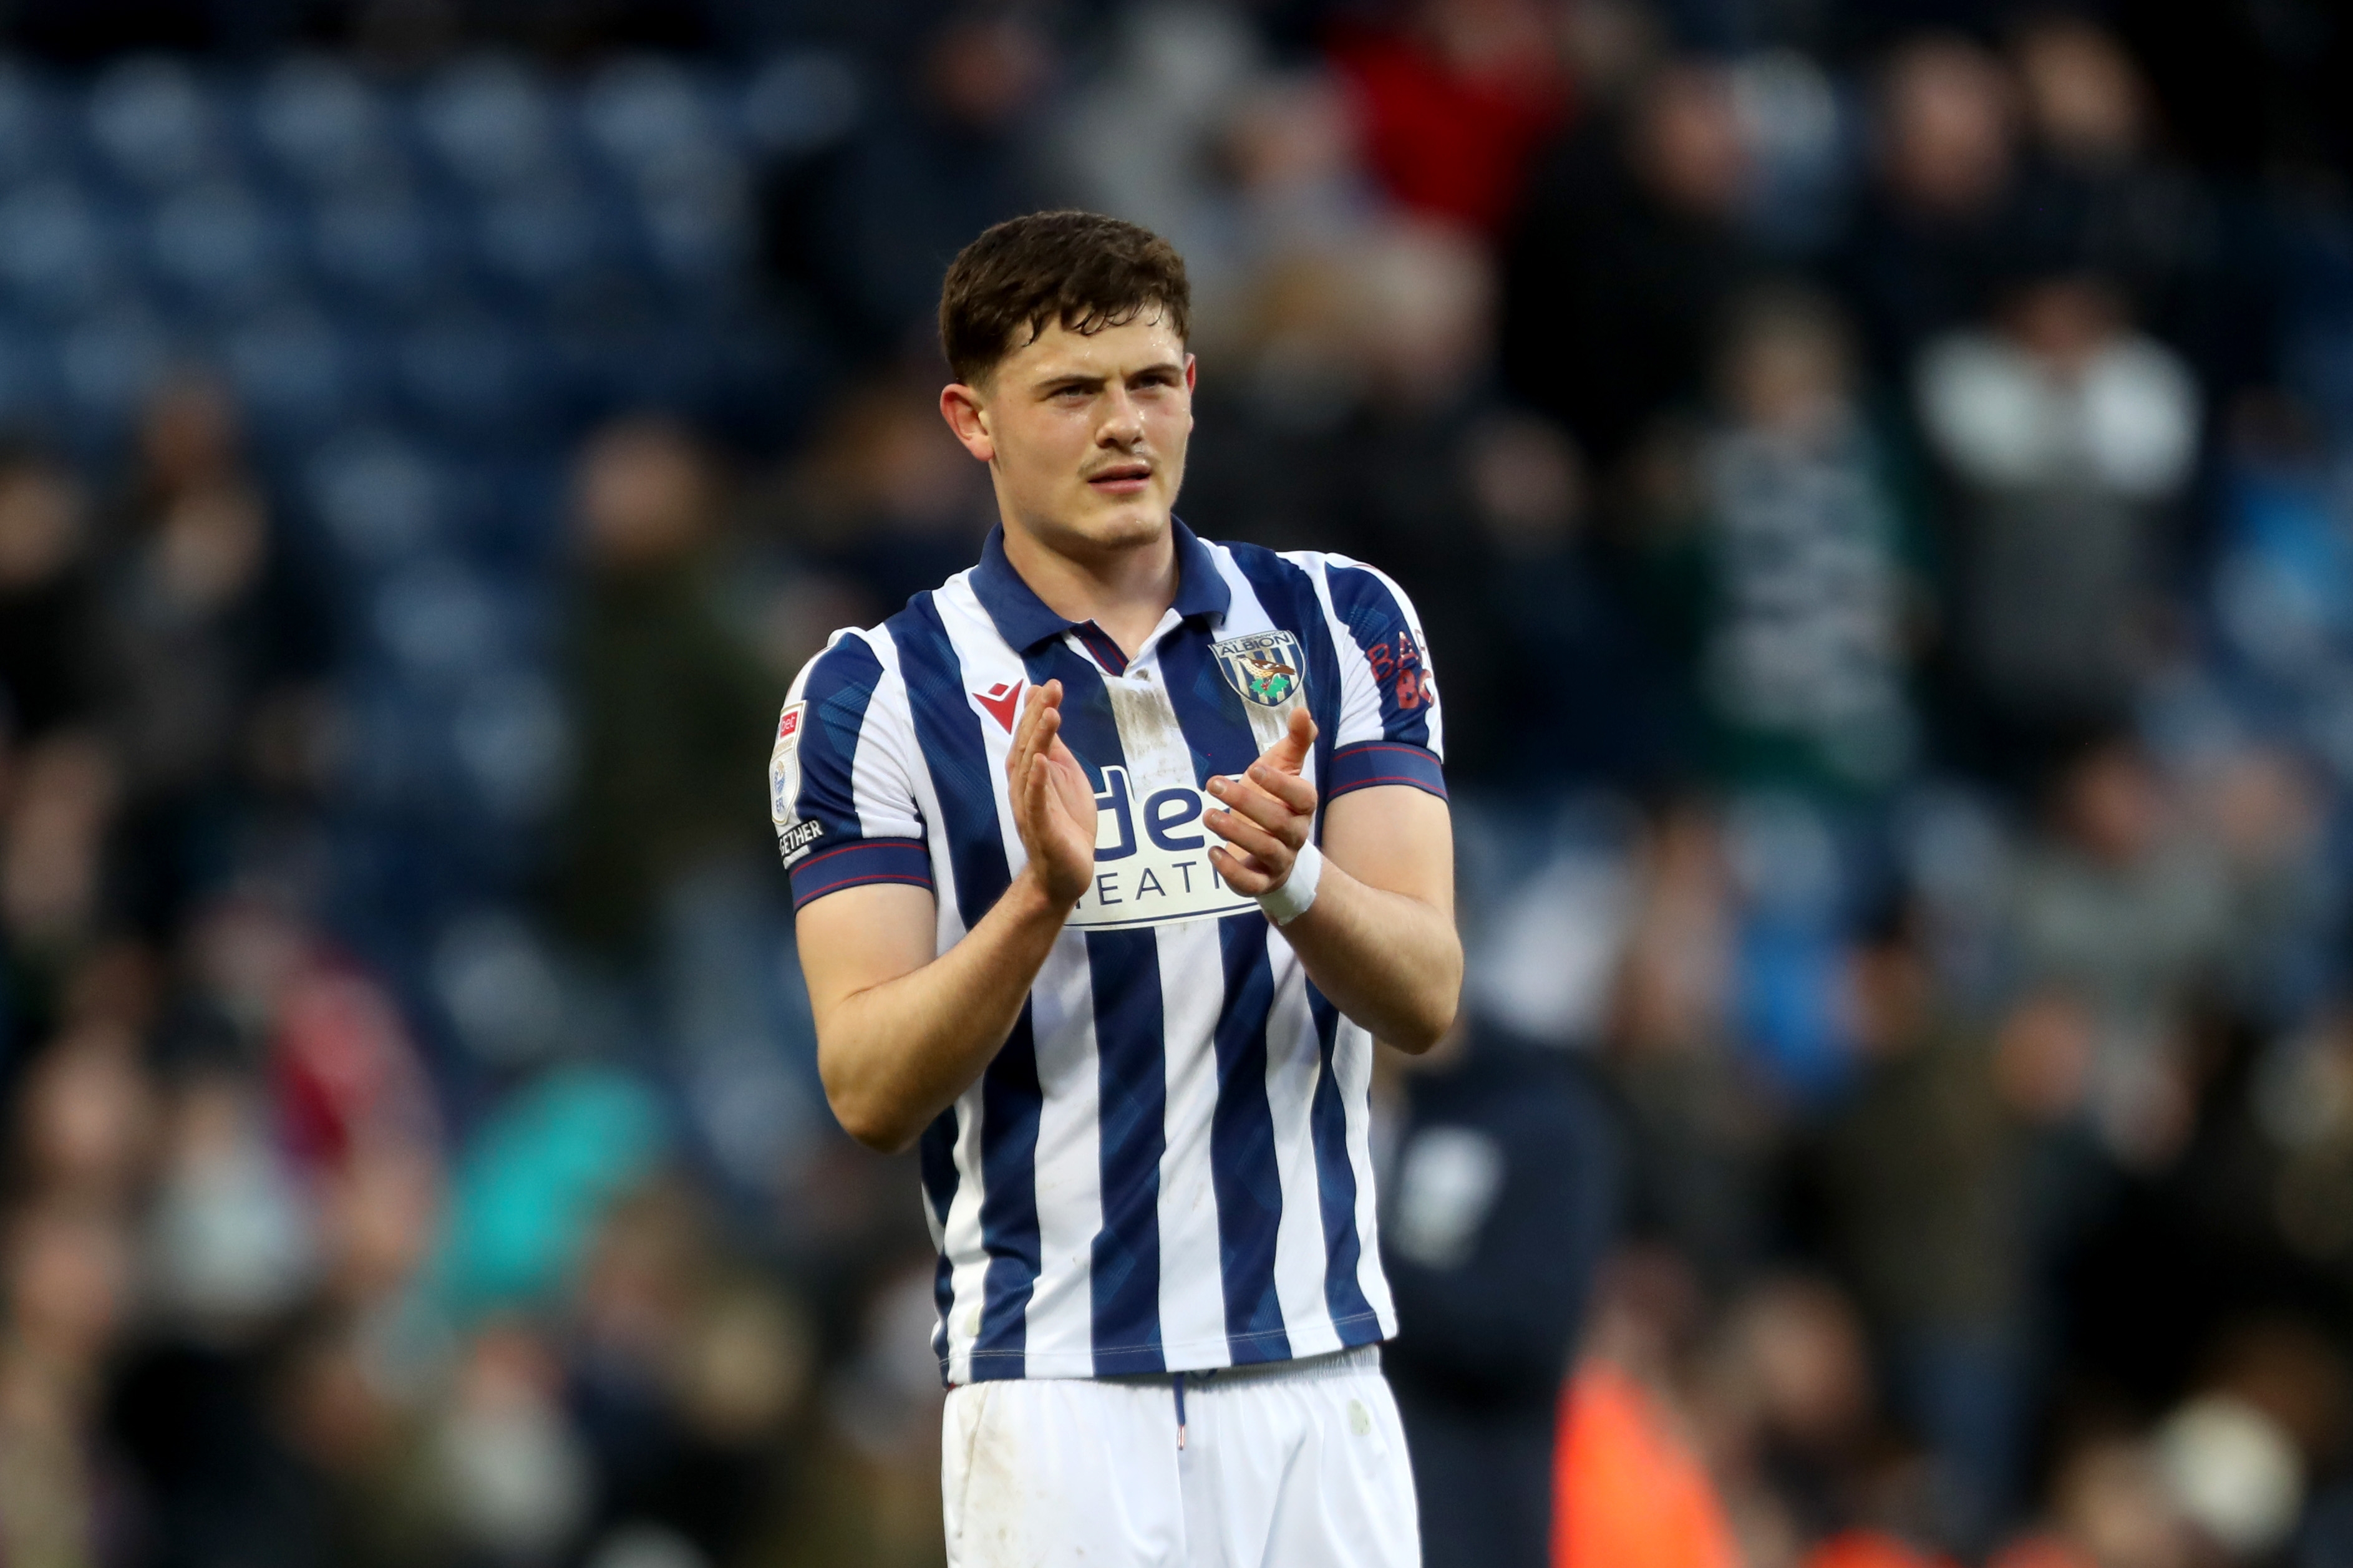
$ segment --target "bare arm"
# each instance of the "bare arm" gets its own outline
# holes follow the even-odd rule
[[[844,1129],[864,1144],[891,1152],[906,1147],[984,1071],[1011,1031],[1037,975],[1092,873],[1096,813],[1092,791],[1071,752],[1058,740],[1060,682],[1032,690],[1007,763],[1015,816],[1029,861],[987,915],[946,952],[936,955],[933,897],[919,888],[883,884],[849,889],[809,903],[797,917],[797,935],[818,1037],[819,1070],[830,1105]]]
[[[1332,803],[1326,813],[1323,843],[1325,863],[1313,906],[1282,930],[1317,986],[1342,1012],[1382,1040],[1413,1055],[1429,1049],[1451,1026],[1459,1003],[1463,953],[1454,927],[1451,816],[1445,802],[1415,787],[1383,786],[1355,791]],[[1294,710],[1289,731],[1240,779],[1212,780],[1211,792],[1228,809],[1209,812],[1205,824],[1229,842],[1210,852],[1229,885],[1253,896],[1282,885],[1308,834],[1317,794],[1299,774],[1315,730],[1304,710]]]

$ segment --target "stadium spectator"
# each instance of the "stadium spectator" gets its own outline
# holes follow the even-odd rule
[[[309,691],[333,658],[333,638],[314,583],[273,522],[268,499],[246,456],[238,410],[226,386],[201,377],[166,382],[142,413],[136,475],[125,497],[106,572],[103,659],[115,684],[107,730],[123,777],[129,913],[151,931],[167,931],[180,910],[227,879],[237,860],[243,790],[250,788],[270,721],[301,723]]]
[[[1584,127],[1543,162],[1504,251],[1501,369],[1513,394],[1565,423],[1606,478],[1610,476],[1659,413],[1700,393],[1724,309],[1752,267],[1739,220],[1748,171],[1728,80],[1720,67],[1694,59],[1662,65],[1644,84],[1620,121]]]
[[[1873,800],[1908,776],[1919,754],[1922,725],[1911,700],[1911,658],[1928,602],[1918,531],[1902,503],[1889,446],[1857,395],[1852,351],[1836,306],[1809,292],[1775,289],[1749,297],[1734,314],[1719,360],[1715,416],[1683,455],[1694,470],[1660,489],[1668,506],[1687,505],[1697,517],[1657,516],[1645,528],[1653,573],[1677,584],[1697,706],[1710,719],[1709,770],[1732,789],[1791,789],[1835,801]]]
[[[2141,68],[2113,34],[2088,18],[2055,14],[2036,18],[2021,29],[2010,46],[2031,146],[2021,184],[2032,253],[2042,263],[2112,279],[2136,316],[2197,365],[2211,395],[2221,397],[2263,374],[2263,356],[2246,345],[2271,331],[2262,301],[2251,299],[2216,196],[2206,182],[2169,159],[2160,144],[2150,90]]]
[[[1636,1247],[1613,1258],[1599,1280],[1578,1364],[1562,1400],[1556,1458],[1556,1480],[1553,1562],[1556,1568],[1724,1568],[1746,1561],[1776,1561],[1739,1533],[1709,1459],[1694,1385],[1694,1343],[1704,1331],[1705,1300],[1675,1251]]]
[[[841,607],[849,623],[872,624],[967,562],[986,533],[988,516],[986,479],[965,461],[906,375],[892,374],[851,390],[836,404],[811,440],[809,457],[793,487],[782,527],[800,563],[854,591],[858,601]]]
[[[1857,312],[1873,367],[1891,382],[1902,376],[1920,348],[1935,336],[1977,320],[2018,264],[2023,239],[2018,212],[2015,88],[2000,63],[1982,48],[1957,37],[1930,36],[1903,44],[1880,66],[1875,89],[1872,170],[1833,268],[1842,293]]]
[[[758,775],[760,723],[746,731],[744,714],[764,714],[773,694],[756,660],[719,611],[711,570],[724,516],[721,478],[693,437],[667,421],[636,420],[607,426],[581,453],[575,493],[584,572],[568,639],[578,752],[555,882],[554,912],[563,929],[601,951],[624,953],[647,939],[657,901],[676,880],[714,860],[756,853],[762,843],[757,822],[744,823],[735,780]]]
[[[1687,729],[1673,679],[1666,628],[1649,626],[1630,604],[1634,572],[1624,551],[1602,534],[1585,459],[1557,425],[1539,416],[1498,411],[1465,432],[1463,461],[1479,531],[1461,552],[1483,563],[1486,578],[1471,602],[1448,607],[1471,637],[1484,644],[1484,688],[1468,692],[1452,712],[1450,747],[1466,781],[1525,797],[1595,785],[1631,791],[1653,790],[1679,766]]]
[[[1818,1542],[1825,1547],[1852,1532],[1885,1529],[1911,1534],[1923,1523],[1918,1468],[1889,1440],[1862,1322],[1853,1303],[1833,1282],[1814,1275],[1784,1271],[1762,1276],[1732,1299],[1714,1330],[1707,1369],[1698,1400],[1728,1506],[1751,1556],[1777,1556]]]
[[[2072,760],[2052,788],[2049,829],[2023,856],[2017,874],[2014,927],[2020,984],[2030,992],[2047,990],[2084,1009],[2092,1033],[2083,1109],[2107,1150],[2125,1164],[2162,1164],[2180,1152],[2193,1110],[2188,1012],[2200,987],[2215,984],[2228,951],[2235,890],[2211,845],[2185,832],[2175,804],[2147,755],[2128,740],[2114,739],[2091,745]]]
[[[1915,369],[1920,421],[1954,488],[1952,651],[1976,731],[1962,738],[1963,753],[1978,766],[2029,782],[2083,734],[2124,723],[2161,649],[2165,556],[2174,536],[2168,507],[2187,485],[2198,453],[2202,409],[2197,385],[2178,356],[2130,329],[2113,290],[2094,277],[2061,276],[2039,279],[2011,293],[1992,329],[1955,332],[1928,345]]]
[[[1384,1246],[1401,1321],[1415,1325],[1385,1361],[1413,1449],[1425,1563],[1541,1568],[1553,1540],[1551,1430],[1593,1282],[1616,1232],[1620,1155],[1607,1107],[1583,1061],[1558,1046],[1525,1040],[1493,1022],[1472,1020],[1455,1056],[1407,1075],[1393,1165],[1384,1190]]]
[[[888,79],[886,108],[811,163],[786,168],[770,184],[766,218],[771,262],[786,279],[824,301],[828,326],[853,357],[887,357],[926,350],[941,268],[965,240],[990,224],[1042,205],[1043,195],[1034,117],[1054,64],[1048,39],[1020,11],[976,5],[941,20],[913,45],[913,68]]]
[[[2011,1521],[2031,1415],[2028,1381],[2038,1358],[2035,1242],[2029,1196],[2036,1110],[2008,1100],[1995,1046],[1945,992],[1922,940],[1918,911],[1895,907],[1859,941],[1850,959],[1851,1032],[1864,1061],[1852,1097],[1825,1131],[1822,1183],[1842,1259],[1874,1331],[1896,1412],[1917,1433],[1936,1467],[1934,1521],[1938,1538],[1964,1557],[1978,1556]]]
[[[1721,835],[1714,816],[1693,802],[1660,813],[1646,834],[1635,907],[1612,1016],[1611,1072],[1624,1103],[1630,1150],[1630,1226],[1635,1233],[1672,1247],[1712,1298],[1725,1294],[1763,1265],[1770,1248],[1773,1221],[1766,1194],[1789,1131],[1787,1110],[1742,1056],[1733,1009],[1736,948],[1733,892]]]
[[[1367,163],[1403,207],[1487,233],[1496,232],[1514,215],[1530,155],[1567,117],[1572,100],[1561,57],[1563,26],[1557,8],[1544,0],[1410,0],[1388,27],[1340,22],[1331,49],[1335,65],[1352,90]]]
[[[27,744],[61,727],[90,721],[104,695],[90,521],[79,479],[61,461],[36,447],[17,444],[0,454],[0,693],[5,693],[7,728],[16,745]]]

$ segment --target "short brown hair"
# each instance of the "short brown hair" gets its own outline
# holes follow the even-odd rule
[[[943,287],[939,321],[942,349],[957,381],[974,384],[1006,357],[1056,322],[1081,334],[1125,324],[1156,306],[1181,341],[1188,337],[1189,289],[1183,259],[1168,241],[1136,225],[1098,214],[1064,210],[1029,215],[994,225],[964,248],[949,268]]]

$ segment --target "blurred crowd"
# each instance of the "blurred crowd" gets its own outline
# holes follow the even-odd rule
[[[1388,1258],[1405,1328],[1388,1362],[1413,1436],[1431,1568],[2219,1568],[2353,1564],[2353,26],[2318,0],[2223,7],[1930,0],[1131,0],[1059,4],[25,3],[1,16],[0,622],[0,1563],[34,1568],[717,1568],[938,1562],[938,1399],[926,1236],[912,1170],[851,1146],[828,1118],[758,781],[783,688],[834,626],[871,623],[977,556],[990,491],[938,424],[931,318],[946,258],[989,221],[1052,204],[1111,210],[1166,233],[1190,264],[1202,390],[1183,514],[1204,533],[1375,561],[1416,598],[1445,697],[1471,977],[1458,1040],[1376,1085]]]

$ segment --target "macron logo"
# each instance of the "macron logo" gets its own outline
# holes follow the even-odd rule
[[[999,682],[986,693],[976,692],[971,694],[1008,734],[1012,731],[1017,710],[1025,683],[1017,681],[1013,683]]]

